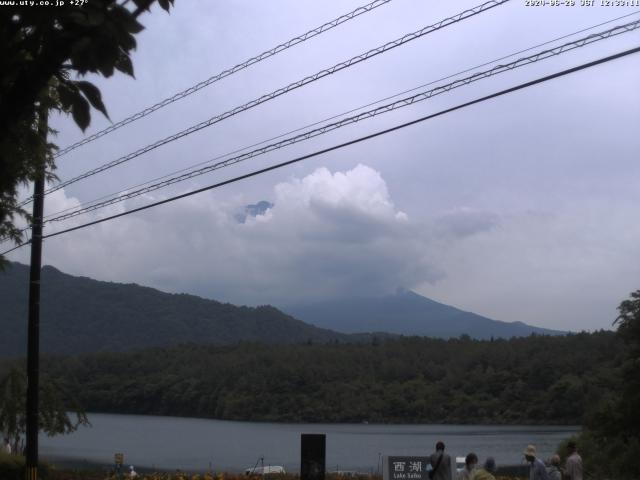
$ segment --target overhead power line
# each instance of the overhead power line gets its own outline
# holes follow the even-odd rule
[[[301,35],[295,37],[215,75],[134,114],[100,131],[62,149],[55,154],[56,158],[64,155],[81,146],[91,142],[142,118],[172,103],[182,99],[214,83],[275,55],[294,46],[321,34],[361,15],[369,12],[391,1],[392,0],[376,0],[334,19]]]
[[[45,193],[50,193],[114,167],[155,149],[231,117],[239,113],[257,106],[303,86],[369,59],[414,40],[503,4],[511,0],[491,0],[480,5],[467,10],[411,33],[405,35],[395,40],[327,68],[256,99],[199,123],[172,135],[141,148],[131,153],[51,187]],[[28,198],[24,203],[32,199]]]
[[[0,254],[0,257],[2,257],[22,247],[31,243],[31,240],[25,241],[27,242],[17,244],[17,245],[12,248],[7,250]]]
[[[486,78],[509,71],[577,49],[614,36],[640,28],[640,19],[602,32],[596,33],[556,47],[538,52],[534,54],[503,65],[497,65],[492,68],[449,83],[393,102],[288,138],[230,158],[147,186],[92,205],[77,209],[71,212],[47,219],[45,223],[61,221],[145,194],[173,184],[181,182],[285,147],[303,141],[316,137],[351,124],[405,107],[426,100],[435,96]]]
[[[43,236],[43,238],[50,238],[101,223],[109,221],[141,211],[172,202],[249,178],[299,162],[340,149],[396,131],[434,118],[520,90],[599,65],[640,52],[640,46],[631,49],[542,77],[458,105],[423,117],[340,144],[286,161],[211,185],[190,192],[175,196],[121,213],[72,227]],[[29,242],[25,242],[10,250],[11,251]],[[8,251],[0,254],[5,255]]]
[[[66,212],[72,211],[73,215],[97,209],[92,207],[99,205],[104,206],[128,199],[138,195],[129,195],[136,189],[185,172],[192,171],[198,167],[208,165],[212,162],[266,143],[309,128],[380,103],[420,89],[458,76],[515,56],[533,50],[596,28],[640,13],[637,11],[614,18],[544,42],[510,54],[475,66],[421,85],[352,109],[341,113],[253,144],[215,157],[211,159],[129,187],[114,193],[106,195],[80,205],[63,209],[45,216],[45,222],[61,220],[63,218],[55,218]],[[630,27],[633,22],[629,24],[612,28],[611,33],[620,28]],[[8,236],[0,239],[0,244],[10,238]],[[31,227],[24,227],[21,232],[27,231]],[[602,32],[594,35],[602,35],[610,32]],[[107,200],[107,204],[103,205],[101,200]],[[157,189],[154,188],[141,193],[145,193]],[[128,198],[121,198],[126,194]]]
[[[596,28],[640,13],[637,11],[614,18],[544,42],[493,60],[483,63],[412,88],[349,110],[278,135],[252,144],[198,163],[137,184],[83,203],[79,206],[69,207],[47,215],[44,220],[50,219],[66,212],[79,210],[96,204],[101,201],[117,197],[130,192],[134,189],[140,188],[185,172],[190,171],[213,162],[287,136],[358,111],[418,90],[425,87],[438,83],[498,62],[533,50]],[[27,231],[28,227],[21,231]]]

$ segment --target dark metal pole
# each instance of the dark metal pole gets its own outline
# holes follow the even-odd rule
[[[41,163],[34,184],[30,271],[28,323],[27,368],[26,435],[26,480],[38,480],[38,459],[39,403],[39,334],[40,312],[40,283],[42,248],[42,225],[44,205],[45,159],[41,158],[37,161]],[[39,133],[43,136],[46,144],[47,126],[47,116],[40,111],[39,122]]]

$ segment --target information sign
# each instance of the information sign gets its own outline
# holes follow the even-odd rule
[[[385,456],[383,459],[383,480],[429,480],[428,471],[432,469],[429,463],[429,457],[423,456]]]

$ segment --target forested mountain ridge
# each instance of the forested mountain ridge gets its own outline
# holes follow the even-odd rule
[[[278,306],[281,310],[307,323],[344,333],[381,331],[401,335],[416,335],[443,338],[454,338],[465,334],[477,339],[506,338],[517,336],[527,336],[533,333],[547,335],[556,335],[568,333],[533,326],[520,322],[507,322],[495,320],[437,302],[407,289],[399,289],[395,294],[376,297],[347,298],[285,306]]]
[[[188,345],[129,353],[109,353],[46,359],[44,374],[54,378],[75,394],[88,411],[139,414],[171,415],[259,421],[421,423],[580,424],[586,412],[595,406],[605,393],[620,388],[619,357],[622,343],[614,333],[605,331],[561,336],[533,336],[507,340],[479,341],[466,338],[446,340],[415,337],[355,344],[299,345],[244,344],[222,347]]]
[[[185,294],[171,294],[133,284],[121,284],[68,275],[50,266],[42,268],[41,303],[41,334],[40,347],[43,352],[72,354],[81,352],[120,351],[185,343],[224,345],[244,341],[271,343],[287,343],[343,341],[354,341],[351,337],[303,323],[270,306],[240,307]],[[4,272],[0,272],[0,347],[0,356],[24,355],[26,348],[26,326],[28,299],[28,266],[12,262]]]
[[[370,341],[373,334],[351,332],[375,332],[377,338],[388,338],[399,334],[422,335],[446,338],[467,334],[474,338],[507,337],[537,333],[559,333],[515,323],[498,322],[436,302],[407,291],[392,297],[364,302],[360,300],[328,302],[305,310],[316,325],[305,323],[271,306],[240,307],[186,294],[171,294],[133,284],[122,284],[69,275],[49,266],[42,269],[41,348],[43,352],[67,354],[102,351],[126,351],[143,348],[190,343],[223,345],[246,341],[270,343],[313,343]],[[5,272],[0,272],[0,327],[4,334],[0,338],[0,356],[16,356],[25,354],[28,283],[29,267],[18,263],[11,263]],[[395,312],[394,323],[387,322],[391,308]],[[344,331],[340,332],[322,326],[322,322]],[[387,315],[387,320],[380,322],[379,314]],[[405,330],[393,327],[404,324]],[[391,333],[382,333],[387,326]],[[353,303],[361,306],[354,310]]]

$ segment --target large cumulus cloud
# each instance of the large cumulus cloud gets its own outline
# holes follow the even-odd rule
[[[428,204],[420,205],[420,214],[407,215],[394,204],[392,195],[379,171],[360,165],[343,172],[320,168],[307,175],[276,184],[267,195],[230,196],[224,191],[210,192],[47,240],[44,247],[44,261],[70,273],[106,280],[140,283],[167,291],[192,293],[238,304],[288,304],[325,298],[391,293],[398,287],[411,288],[434,299],[501,320],[521,321],[545,327],[574,330],[611,327],[616,305],[638,286],[640,263],[631,261],[640,256],[640,226],[628,220],[636,213],[636,203],[593,192],[591,199],[568,198],[554,209],[484,209],[462,205],[441,211]],[[47,197],[47,210],[53,212],[79,204],[59,191]],[[48,233],[95,218],[96,214],[47,228]],[[27,248],[12,253],[10,259],[28,262]],[[101,215],[117,213],[135,205],[117,205]],[[143,199],[148,202],[161,198],[157,196]]]
[[[69,272],[116,281],[135,282],[177,292],[189,292],[241,304],[278,303],[347,295],[373,295],[392,292],[399,286],[412,286],[437,280],[442,274],[433,261],[429,233],[418,223],[412,221],[394,205],[385,182],[377,171],[362,164],[348,171],[334,173],[322,167],[302,178],[293,178],[274,187],[270,201],[273,205],[261,214],[238,221],[238,213],[244,211],[244,205],[263,199],[245,197],[222,201],[213,193],[205,193],[138,214],[111,221],[48,240],[45,246],[45,261]],[[76,205],[77,201],[59,191],[47,198],[48,211],[55,211]],[[108,212],[115,213],[129,207],[121,204]],[[63,228],[53,224],[47,231]]]

